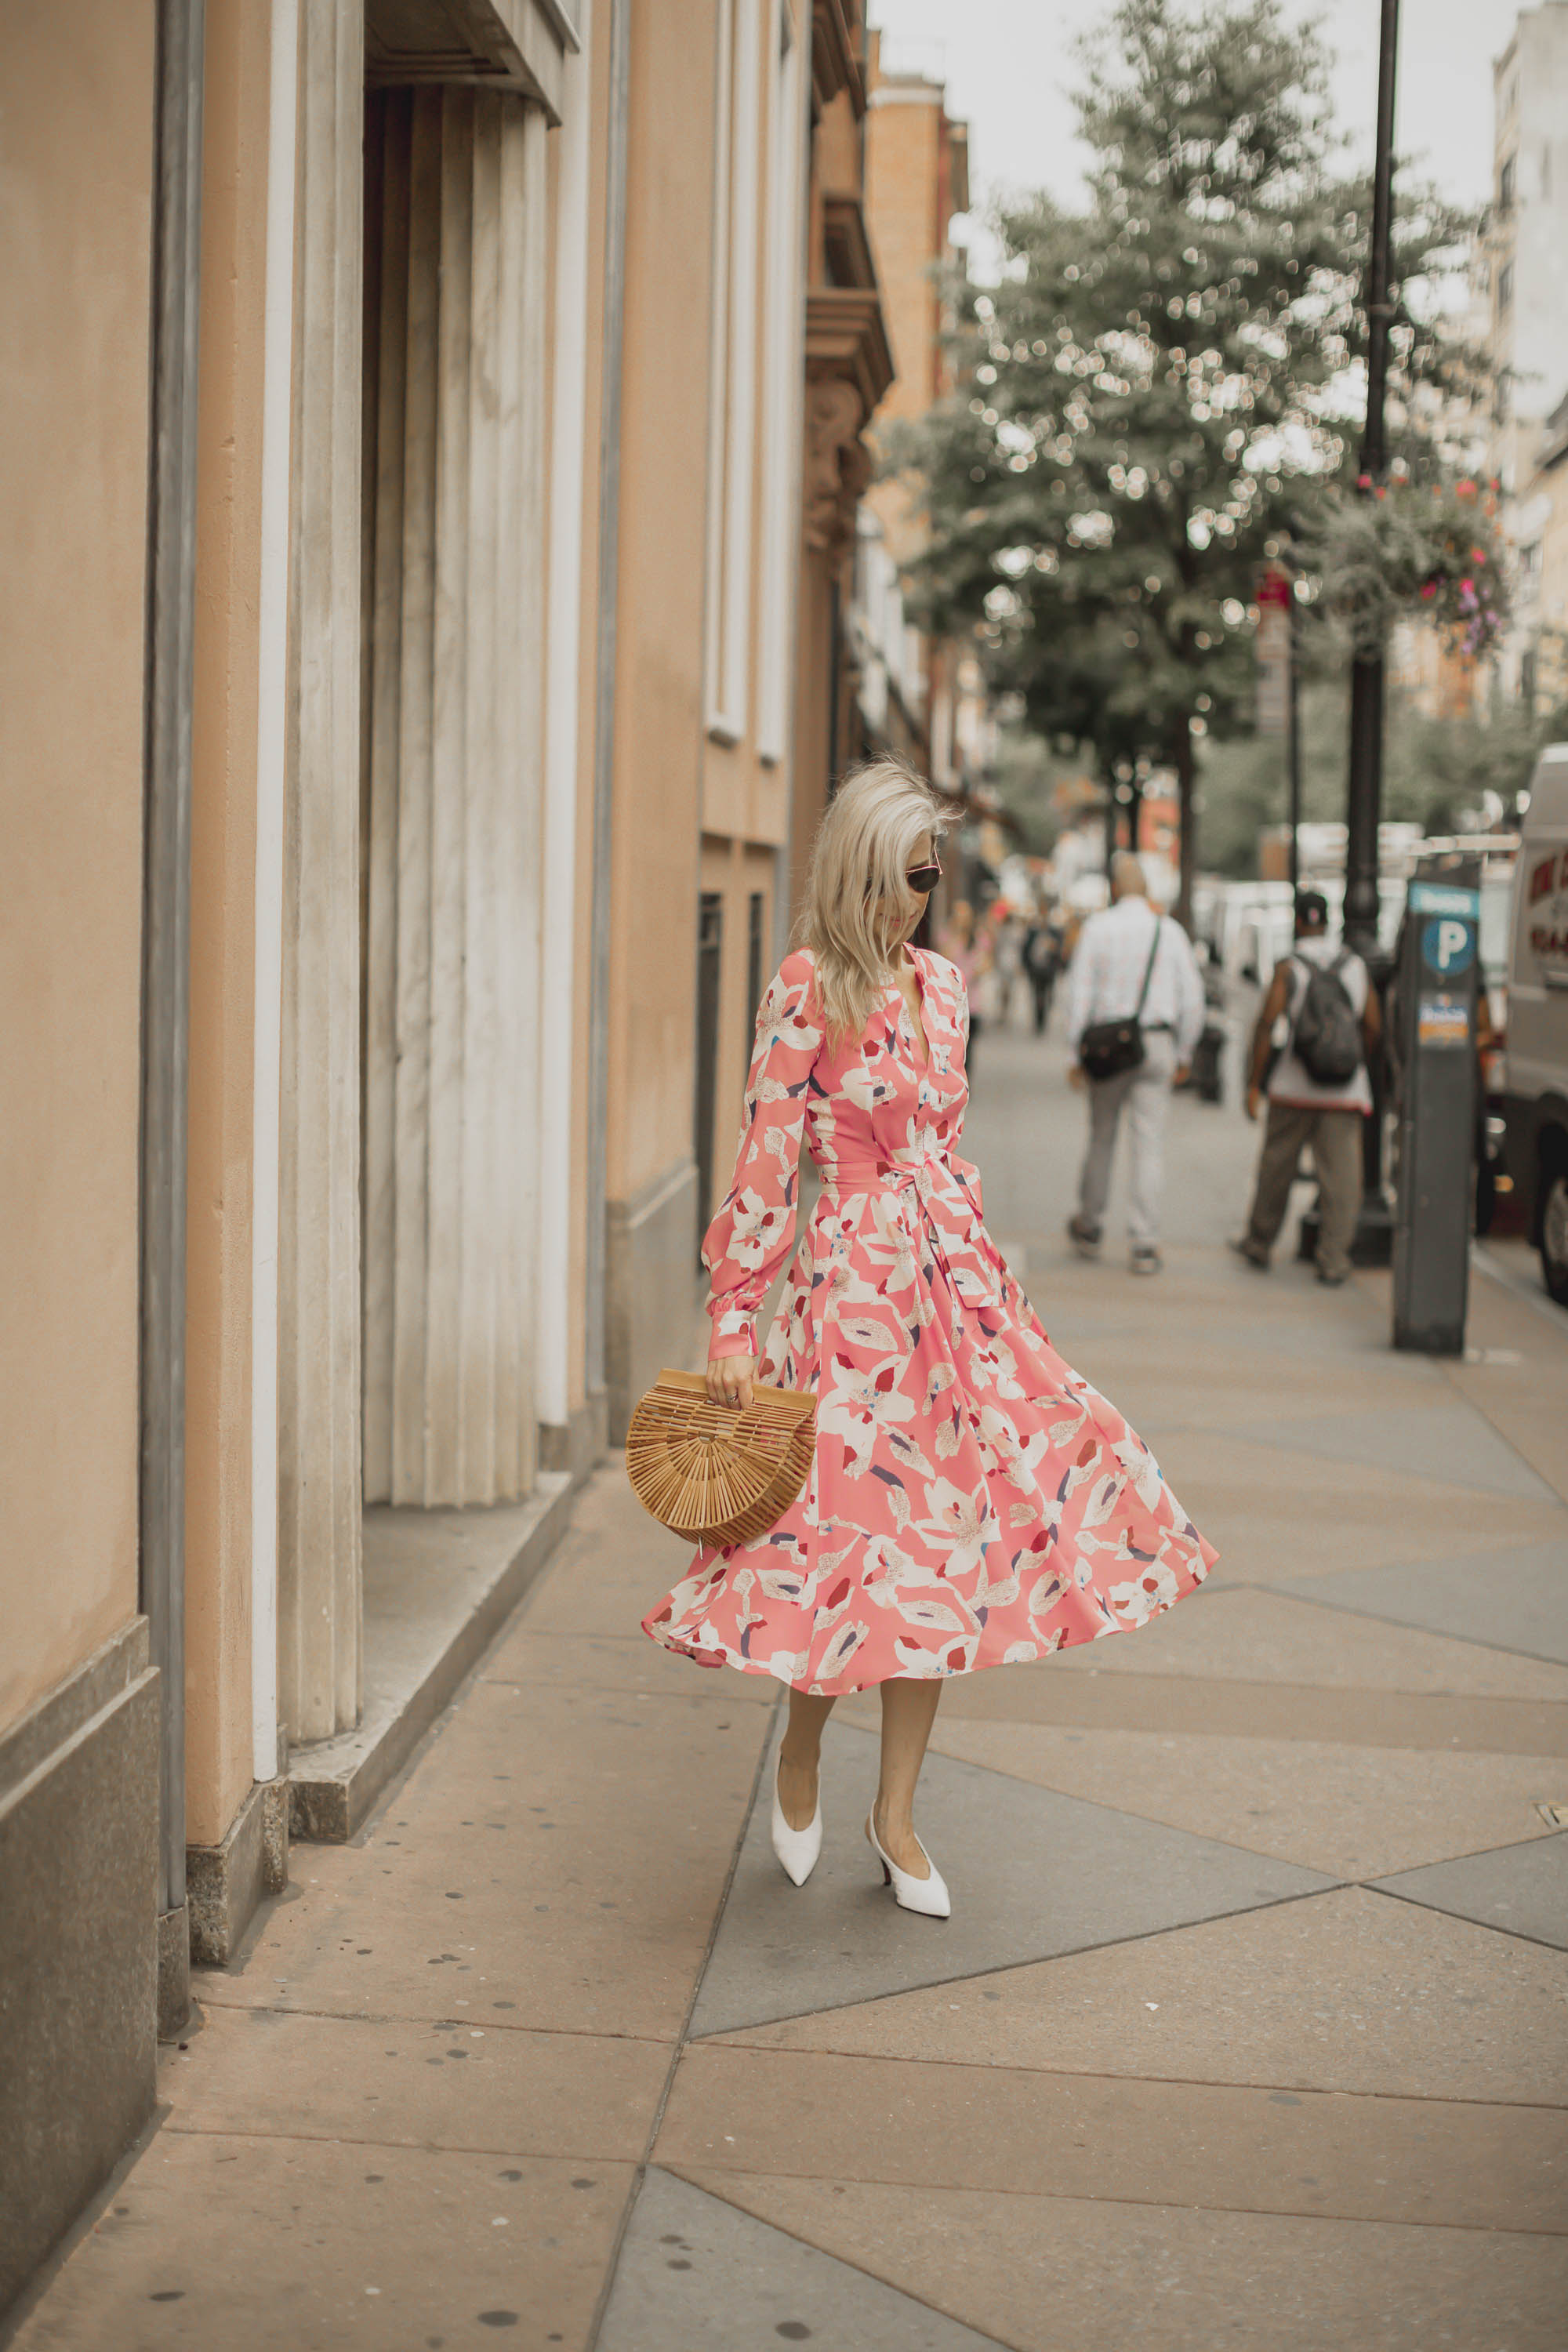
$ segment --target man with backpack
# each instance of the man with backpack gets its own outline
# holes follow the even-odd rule
[[[1363,959],[1327,939],[1328,906],[1321,891],[1300,890],[1295,903],[1295,950],[1277,966],[1253,1034],[1246,1111],[1254,1121],[1266,1097],[1268,1118],[1247,1230],[1231,1244],[1249,1265],[1265,1271],[1286,1212],[1302,1147],[1310,1144],[1320,1191],[1319,1282],[1337,1287],[1350,1273],[1350,1246],[1363,1194],[1363,1121],[1373,1109],[1367,1063],[1378,1045],[1381,1031],[1379,1003]]]

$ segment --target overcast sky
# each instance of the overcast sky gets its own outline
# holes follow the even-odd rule
[[[869,16],[883,31],[887,62],[946,80],[950,111],[971,123],[974,195],[981,205],[996,187],[1043,185],[1070,202],[1080,185],[1081,154],[1075,144],[1070,91],[1079,79],[1072,37],[1105,14],[1105,0],[870,0]],[[1491,192],[1491,60],[1506,45],[1517,12],[1508,0],[1402,0],[1395,145],[1458,203],[1479,203]],[[1338,119],[1370,160],[1376,97],[1379,0],[1326,0],[1311,10],[1292,1],[1292,14],[1321,13],[1337,58],[1333,90]]]

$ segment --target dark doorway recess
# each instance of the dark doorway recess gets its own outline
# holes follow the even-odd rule
[[[745,1067],[749,1074],[753,1038],[753,1026],[764,983],[763,952],[764,894],[753,891],[749,898],[748,920],[748,967],[747,988],[748,1024],[744,1038]]]
[[[722,955],[722,897],[718,891],[700,894],[699,920],[694,1153],[698,1173],[698,1244],[705,1234],[711,1216],[712,1168]]]

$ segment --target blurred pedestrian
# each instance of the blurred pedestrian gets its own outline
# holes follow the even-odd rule
[[[1128,1226],[1132,1272],[1156,1274],[1162,1264],[1158,1244],[1164,1130],[1172,1085],[1184,1075],[1205,1018],[1203,989],[1189,940],[1179,924],[1157,914],[1149,902],[1144,867],[1134,853],[1119,850],[1110,863],[1111,904],[1084,923],[1068,974],[1068,1040],[1075,1057],[1071,1081],[1089,1089],[1089,1137],[1080,1179],[1079,1207],[1068,1229],[1081,1255],[1098,1256],[1117,1136],[1123,1109],[1128,1116],[1131,1157],[1131,1186]]]
[[[969,1060],[973,1063],[976,1046],[989,1012],[990,966],[989,944],[976,921],[973,904],[963,899],[956,901],[941,936],[941,951],[960,970],[969,1002]]]
[[[1350,1270],[1350,1247],[1363,1195],[1363,1122],[1373,1109],[1367,1064],[1381,1041],[1381,1011],[1363,961],[1351,950],[1328,940],[1328,900],[1318,891],[1303,890],[1295,898],[1295,950],[1278,963],[1254,1029],[1246,1112],[1255,1121],[1266,1098],[1268,1116],[1247,1230],[1231,1244],[1249,1265],[1265,1271],[1284,1219],[1303,1147],[1310,1146],[1319,1188],[1318,1280],[1333,1287],[1344,1283]]]
[[[1023,940],[1022,959],[1033,996],[1035,1034],[1043,1034],[1047,1026],[1054,990],[1063,961],[1061,928],[1050,910],[1038,905]]]
[[[941,952],[954,963],[963,980],[967,991],[973,971],[975,930],[973,909],[969,900],[960,898],[954,902],[940,936]]]
[[[1009,1025],[1015,988],[1023,968],[1021,927],[1012,908],[1005,902],[999,902],[993,913],[993,960],[994,977],[994,1005],[996,1021],[1004,1028]]]

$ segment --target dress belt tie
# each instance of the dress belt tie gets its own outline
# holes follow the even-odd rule
[[[872,1161],[842,1163],[822,1171],[824,1198],[833,1199],[858,1193],[898,1193],[911,1201],[921,1222],[928,1244],[955,1294],[973,1296],[973,1280],[956,1276],[948,1256],[942,1226],[926,1213],[933,1195],[943,1190],[963,1204],[967,1216],[978,1217],[980,1204],[974,1170],[965,1162],[957,1165],[946,1150],[916,1161]],[[997,1259],[998,1274],[1005,1274]]]
[[[950,1158],[942,1151],[916,1161],[840,1162],[822,1171],[823,1190],[835,1195],[895,1191],[914,1193],[923,1203],[941,1181],[963,1186]]]

